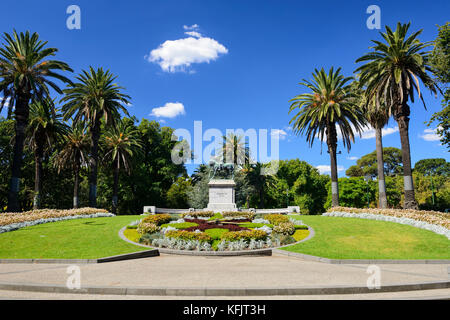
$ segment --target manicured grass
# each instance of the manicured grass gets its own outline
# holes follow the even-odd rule
[[[298,216],[297,218],[313,228],[316,235],[310,240],[284,248],[284,250],[334,259],[450,259],[450,242],[445,236],[436,234],[430,231],[390,222],[378,221],[353,218],[313,216]]]
[[[106,218],[107,217],[63,221],[50,223],[29,227],[6,233],[0,234],[0,258],[6,259],[10,258],[19,259],[49,259],[53,258],[66,259],[92,259],[146,250],[148,249],[130,244],[121,239],[118,235],[119,230],[131,222],[141,218],[140,216],[118,216]]]

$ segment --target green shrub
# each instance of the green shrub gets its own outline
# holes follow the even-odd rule
[[[279,214],[269,214],[264,217],[264,218],[274,225],[277,225],[281,223],[285,223],[289,222],[289,217],[285,215]]]
[[[294,226],[296,230],[308,230],[308,226],[304,225],[296,225]]]
[[[125,228],[128,229],[137,229],[138,226],[136,225],[129,225]]]
[[[211,237],[213,240],[217,240],[221,239],[221,236],[225,233],[229,231],[227,229],[219,228],[211,228],[213,229],[209,229],[205,230],[205,234],[206,233],[211,236]]]
[[[143,218],[141,223],[151,223],[157,225],[161,225],[170,222],[172,219],[170,214],[151,214],[153,215],[149,215],[144,218]]]
[[[124,230],[124,236],[128,239],[134,242],[139,242],[140,236],[136,229],[133,229],[132,228]]]
[[[167,227],[169,226],[178,229],[184,229],[197,226],[199,225],[197,223],[189,222],[185,222],[183,223],[173,223],[171,224],[169,223],[161,225],[161,228]]]
[[[230,218],[243,217],[247,219],[251,220],[254,218],[255,214],[256,213],[248,211],[246,212],[233,211],[229,211],[227,212],[223,212],[222,215],[225,218]]]
[[[186,216],[190,216],[195,218],[200,217],[213,217],[215,213],[212,211],[196,211],[192,212],[188,212],[181,214],[182,219],[183,218]]]
[[[159,227],[156,224],[152,223],[142,222],[138,225],[137,230],[137,232],[142,235],[148,233],[150,234],[159,231]]]
[[[211,236],[204,232],[193,232],[182,230],[173,230],[166,232],[165,237],[186,240],[196,240],[204,242],[211,242],[212,240]]]
[[[249,241],[252,239],[257,240],[265,240],[267,237],[267,233],[261,230],[241,230],[243,231],[226,232],[222,234],[221,239],[221,240],[230,241],[238,241],[242,239]]]
[[[281,223],[277,225],[274,226],[273,231],[275,233],[286,235],[293,235],[295,232],[295,228],[294,224],[290,222],[285,222],[287,223]]]
[[[273,228],[273,225],[271,224],[258,223],[244,222],[245,223],[241,223],[237,224],[241,227],[248,228],[260,228],[264,226],[269,226],[267,227]]]

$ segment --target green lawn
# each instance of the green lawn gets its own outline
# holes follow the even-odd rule
[[[69,220],[38,225],[24,228],[14,231],[0,234],[0,258],[23,259],[49,259],[53,258],[68,259],[92,259],[139,251],[148,250],[148,249],[130,244],[119,238],[118,231],[129,223],[142,218],[139,216],[118,216],[114,217],[109,217]]]
[[[378,221],[353,218],[313,216],[298,216],[297,218],[313,228],[316,235],[310,240],[284,248],[284,250],[328,258],[335,259],[450,259],[450,242],[445,236],[436,234],[430,231],[390,222]]]
[[[444,236],[438,235],[432,232],[408,226],[388,222],[349,218],[313,216],[298,216],[304,223],[314,228],[315,236],[311,239],[302,243],[283,248],[285,250],[329,258],[340,259],[450,259],[450,241]],[[147,249],[126,242],[119,238],[118,231],[132,221],[138,220],[141,216],[118,216],[110,218],[103,218],[81,219],[49,223],[21,229],[16,231],[0,234],[0,258],[33,259],[39,258],[46,259],[54,258],[67,259],[92,259],[145,250]],[[216,229],[210,231],[216,236]]]

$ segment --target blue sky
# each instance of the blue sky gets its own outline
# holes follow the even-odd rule
[[[24,1],[8,3],[0,23],[0,31],[5,32],[30,30],[35,31],[52,46],[59,49],[57,59],[67,61],[76,73],[91,66],[103,66],[118,76],[118,82],[133,99],[129,112],[139,118],[154,119],[174,128],[185,128],[193,131],[193,121],[203,121],[203,129],[216,128],[224,132],[228,129],[279,129],[287,133],[280,142],[280,159],[300,158],[316,166],[329,166],[329,157],[324,143],[321,151],[320,140],[310,149],[303,137],[294,136],[289,127],[289,100],[303,90],[297,83],[304,78],[310,79],[314,68],[342,67],[344,75],[351,75],[356,67],[355,60],[368,51],[371,39],[380,39],[379,31],[366,28],[367,6],[374,4],[380,6],[382,29],[386,24],[394,27],[398,21],[412,23],[411,30],[425,29],[420,38],[423,42],[433,40],[437,33],[436,24],[444,25],[450,11],[449,1],[264,1],[242,0],[188,1],[79,1]],[[424,131],[429,128],[424,124],[434,112],[441,109],[440,98],[435,98],[426,92],[427,111],[419,101],[412,106],[410,137],[413,164],[422,158],[441,157],[450,160],[448,151],[433,138],[433,133]],[[368,131],[365,139],[357,138],[349,154],[340,143],[342,154],[338,156],[339,174],[343,177],[347,168],[355,163],[355,158],[375,150],[375,140]],[[81,8],[81,30],[70,30],[66,27],[67,7],[74,4]],[[392,119],[388,126],[390,134],[384,136],[384,146],[400,147],[400,140],[395,123]],[[191,173],[195,166],[191,165],[187,167]]]

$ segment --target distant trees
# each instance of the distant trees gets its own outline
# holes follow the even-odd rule
[[[370,175],[373,178],[377,177],[378,173],[377,160],[377,154],[375,150],[373,152],[363,156],[357,160],[357,164],[349,167],[346,172],[346,175],[350,177],[362,177],[366,175]],[[402,173],[402,153],[400,149],[393,147],[384,147],[383,152],[384,174],[388,176],[397,175]]]

